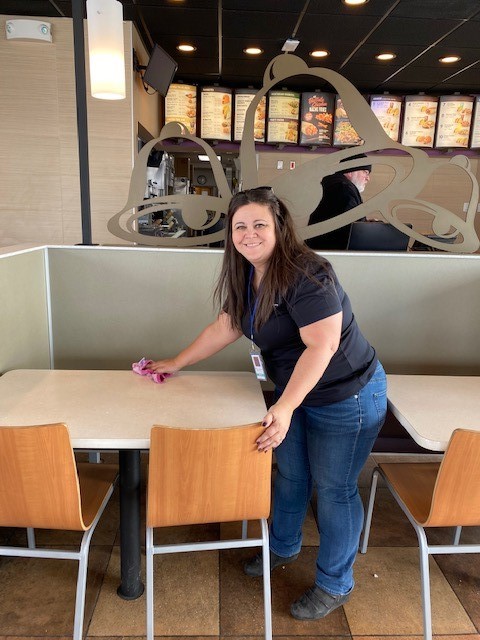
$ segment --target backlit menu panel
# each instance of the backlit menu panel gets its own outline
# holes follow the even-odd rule
[[[203,87],[201,91],[201,130],[200,137],[206,139],[227,140],[231,140],[232,126],[232,90],[220,87]]]
[[[235,94],[234,137],[234,141],[241,141],[243,136],[243,132],[245,121],[246,113],[257,92],[255,89],[236,89]],[[260,102],[255,111],[254,131],[254,138],[255,142],[265,142],[266,110],[266,97],[263,97]]]
[[[267,142],[272,143],[289,143],[296,144],[298,141],[298,122],[300,106],[300,94],[296,92],[292,92],[280,90],[278,91],[270,91],[268,95],[268,115]]]
[[[435,141],[435,147],[440,148],[458,147],[467,149],[468,145],[471,124],[474,98],[471,96],[458,96],[442,96],[439,101],[439,106],[437,127]]]
[[[183,84],[171,84],[165,99],[165,123],[174,122],[180,122],[185,126],[190,134],[195,134],[197,122],[196,116],[197,90],[196,86]]]
[[[309,145],[330,145],[332,140],[333,130],[333,119],[335,99],[334,94],[324,93],[310,93],[302,93],[300,125],[300,144]]]
[[[403,145],[429,148],[433,147],[434,134],[437,115],[438,98],[421,95],[415,96],[406,96],[402,136],[401,141]]]
[[[402,110],[402,98],[397,96],[383,95],[372,95],[370,99],[370,105],[373,112],[379,121],[382,127],[390,138],[394,141],[398,143]]]
[[[473,117],[471,125],[471,134],[470,147],[474,149],[480,148],[480,96],[475,96]]]

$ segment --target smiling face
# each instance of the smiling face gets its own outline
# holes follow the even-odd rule
[[[273,215],[268,206],[256,203],[249,203],[238,208],[232,218],[232,241],[237,251],[257,269],[262,273],[265,269],[273,252],[276,243],[275,226]]]

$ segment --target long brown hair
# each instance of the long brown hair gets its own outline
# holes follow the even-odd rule
[[[255,328],[259,329],[269,318],[279,297],[285,296],[288,290],[293,287],[301,274],[311,278],[313,273],[323,267],[327,275],[331,277],[332,269],[328,261],[318,256],[297,237],[292,217],[284,203],[277,198],[270,187],[258,187],[258,188],[242,191],[233,196],[230,202],[226,218],[225,237],[225,249],[222,268],[214,294],[214,298],[219,308],[227,313],[230,317],[234,328],[241,329],[242,318],[246,310],[246,293],[250,278],[251,265],[236,249],[232,240],[232,218],[239,208],[250,203],[254,203],[268,207],[274,219],[276,242],[258,292],[258,304],[255,316]]]

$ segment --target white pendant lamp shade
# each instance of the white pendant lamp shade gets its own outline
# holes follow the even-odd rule
[[[87,0],[87,13],[90,75],[92,97],[111,100],[124,99],[126,94],[125,87],[125,77],[122,4],[116,0]]]

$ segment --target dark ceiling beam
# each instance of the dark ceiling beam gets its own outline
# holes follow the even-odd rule
[[[458,25],[457,25],[451,29],[421,52],[397,70],[384,80],[384,84],[389,81],[417,60],[424,55],[430,50],[436,46],[446,38],[457,30],[470,20],[480,14],[480,10],[475,10],[471,15],[466,18],[461,20]]]
[[[150,50],[150,52],[153,50],[155,43],[151,36],[149,29],[146,23],[141,9],[138,4],[137,0],[132,0],[134,6],[140,23],[141,29],[138,29],[140,33],[145,45],[147,45],[146,48]],[[145,36],[148,42],[148,45],[145,41],[143,36]],[[137,27],[139,26],[137,23]]]
[[[452,78],[458,75],[479,64],[480,64],[480,59],[457,71],[449,76],[445,78],[440,82],[434,85],[430,88],[432,89],[437,86],[439,86],[444,83],[449,81]]]
[[[55,0],[49,0],[49,2],[55,9],[61,17],[67,17],[66,15],[61,9],[54,1]]]
[[[222,75],[223,65],[223,13],[223,5],[222,0],[218,0],[218,6],[217,10],[218,20],[218,73],[220,79]]]
[[[306,0],[305,4],[303,8],[300,13],[299,17],[295,26],[290,36],[291,38],[295,38],[301,23],[307,11],[308,7],[310,3],[310,0]]]
[[[385,13],[380,19],[362,40],[358,44],[350,53],[347,57],[341,64],[338,69],[340,70],[344,68],[359,49],[367,42],[370,37],[388,17],[396,7],[402,0],[396,0],[393,4]]]

